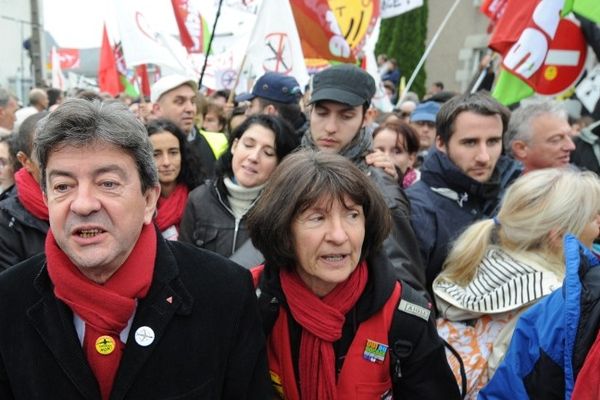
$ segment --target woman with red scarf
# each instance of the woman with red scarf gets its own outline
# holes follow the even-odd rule
[[[265,264],[253,270],[268,347],[270,377],[278,398],[291,400],[344,399],[459,399],[458,387],[446,360],[444,346],[437,333],[428,302],[407,285],[396,280],[391,264],[380,248],[391,228],[391,217],[384,199],[368,177],[348,160],[338,155],[321,152],[304,151],[290,155],[279,165],[248,217],[248,227],[253,244],[265,257]]]
[[[161,193],[157,206],[157,214],[155,220],[164,238],[171,240],[177,240],[179,235],[179,227],[188,197],[188,193],[202,182],[204,175],[199,162],[188,149],[187,139],[184,133],[171,121],[164,119],[152,120],[146,127],[154,150],[154,158],[158,170]]]

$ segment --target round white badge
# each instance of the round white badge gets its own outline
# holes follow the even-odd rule
[[[135,333],[135,340],[138,345],[145,347],[153,343],[155,336],[153,329],[147,326],[142,326],[137,329]]]

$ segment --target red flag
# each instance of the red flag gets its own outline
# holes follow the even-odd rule
[[[505,11],[508,1],[509,0],[484,0],[480,8],[480,11],[487,16],[494,24],[501,18]]]
[[[98,80],[100,91],[106,92],[114,96],[120,93],[123,89],[121,84],[113,51],[109,41],[105,24],[103,30],[103,35],[98,72]]]
[[[531,24],[533,13],[540,0],[508,0],[503,13],[497,23],[489,43],[489,47],[500,54],[505,54],[510,48],[519,38],[524,30]]]
[[[140,79],[140,88],[143,95],[143,96],[148,97],[150,96],[150,87],[147,70],[147,66],[146,64],[142,64],[136,68],[136,73]]]
[[[327,0],[317,0],[308,2],[301,0],[289,0],[291,5],[299,36],[300,36],[302,44],[302,48],[305,58],[313,58],[338,61],[348,63],[355,63],[355,58],[346,39],[342,34],[339,26]]]
[[[504,13],[506,9],[506,6],[509,0],[484,0],[479,10],[484,14],[490,19],[490,23],[487,29],[487,33],[492,33],[497,23]]]
[[[194,42],[186,26],[185,22],[187,11],[186,0],[171,0],[172,5],[178,28],[182,45],[189,51],[194,48]]]

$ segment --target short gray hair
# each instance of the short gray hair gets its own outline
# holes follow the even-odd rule
[[[539,100],[518,108],[512,112],[507,131],[504,137],[506,151],[510,154],[513,141],[519,140],[528,143],[532,137],[531,122],[542,115],[549,114],[568,121],[567,111],[557,101],[551,100]]]
[[[41,121],[38,126],[34,143],[34,153],[39,164],[41,173],[40,182],[43,190],[46,191],[46,184],[45,180],[47,163],[51,152],[66,146],[82,147],[98,143],[105,143],[114,145],[122,149],[131,155],[137,166],[143,192],[150,188],[158,185],[158,175],[153,157],[153,150],[144,126],[122,103],[115,101],[89,101],[81,99],[69,99]]]
[[[0,87],[0,107],[5,108],[8,104],[8,103],[11,98],[15,100],[16,101],[17,100],[16,96],[6,89]]]

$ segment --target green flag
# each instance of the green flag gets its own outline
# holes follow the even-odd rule
[[[501,69],[500,74],[491,95],[501,103],[507,106],[516,103],[525,98],[531,96],[535,93],[533,88],[532,88],[516,76],[508,71]]]
[[[600,23],[600,1],[596,0],[565,0],[565,5],[563,9],[563,16],[570,12],[574,12],[596,23]]]

